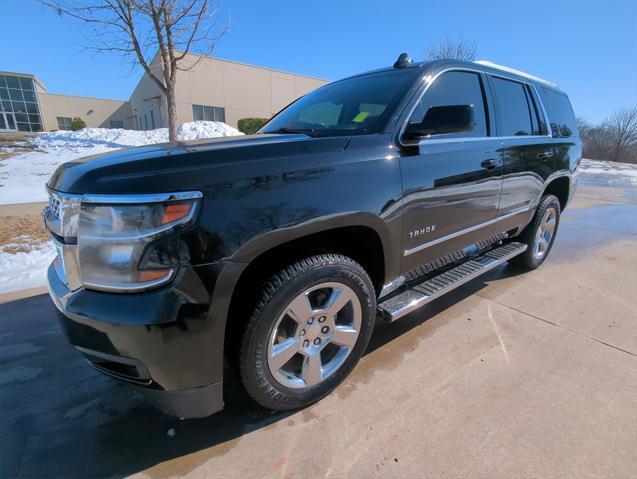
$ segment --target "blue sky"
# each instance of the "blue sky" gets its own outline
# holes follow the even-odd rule
[[[219,57],[333,80],[362,71],[390,65],[401,51],[408,51],[415,60],[423,59],[427,48],[448,37],[477,42],[479,57],[532,73],[556,82],[570,94],[576,113],[592,121],[599,121],[618,107],[637,105],[637,0],[561,1],[538,2],[518,1],[370,1],[357,0],[289,1],[223,0],[221,12],[232,19],[231,31],[223,39],[215,54]],[[127,99],[141,75],[116,55],[102,54],[96,57],[82,49],[81,27],[65,17],[61,18],[34,0],[0,0],[0,70],[35,73],[52,93]]]

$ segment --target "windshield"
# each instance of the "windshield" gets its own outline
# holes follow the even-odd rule
[[[313,136],[361,135],[375,132],[382,126],[388,116],[410,86],[416,72],[407,70],[389,71],[366,75],[336,82],[317,89],[293,103],[272,119],[261,129],[260,133],[306,133]]]

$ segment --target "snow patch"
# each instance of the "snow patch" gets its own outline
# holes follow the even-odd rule
[[[4,249],[10,249],[14,247],[23,245],[8,244],[0,247],[0,293],[6,293],[25,289],[46,286],[46,271],[53,259],[56,253],[56,249],[51,240],[49,242],[33,246],[29,252],[8,252]]]
[[[587,176],[592,179],[600,180],[604,183],[609,185],[616,184],[624,184],[637,185],[637,164],[633,164],[586,159],[582,159],[579,172],[581,179],[586,180]]]
[[[0,162],[0,204],[11,204],[49,201],[45,189],[45,184],[58,166],[69,161],[122,148],[168,142],[168,128],[145,131],[117,129],[86,128],[78,131],[61,131],[39,134],[28,138],[28,143],[36,150],[18,154]],[[243,135],[238,130],[222,122],[201,121],[182,124],[178,130],[178,136],[180,141]],[[6,152],[10,152],[12,148],[2,148]]]

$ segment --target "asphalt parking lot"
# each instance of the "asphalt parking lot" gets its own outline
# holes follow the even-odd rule
[[[583,184],[571,208],[565,213],[553,252],[545,266],[528,274],[505,265],[394,324],[379,324],[366,357],[336,392],[316,405],[294,413],[269,413],[248,402],[231,375],[224,411],[207,419],[179,421],[154,410],[128,387],[96,373],[64,342],[46,294],[0,304],[1,477],[106,478],[128,476],[156,479],[171,477],[213,478],[391,477],[437,478],[586,477],[637,478],[637,187]]]

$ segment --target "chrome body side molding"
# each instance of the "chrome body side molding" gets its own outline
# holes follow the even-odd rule
[[[407,256],[443,242],[463,235],[477,230],[494,224],[520,214],[530,211],[532,207],[523,207],[488,221],[464,229],[436,239],[405,250],[403,256]]]

